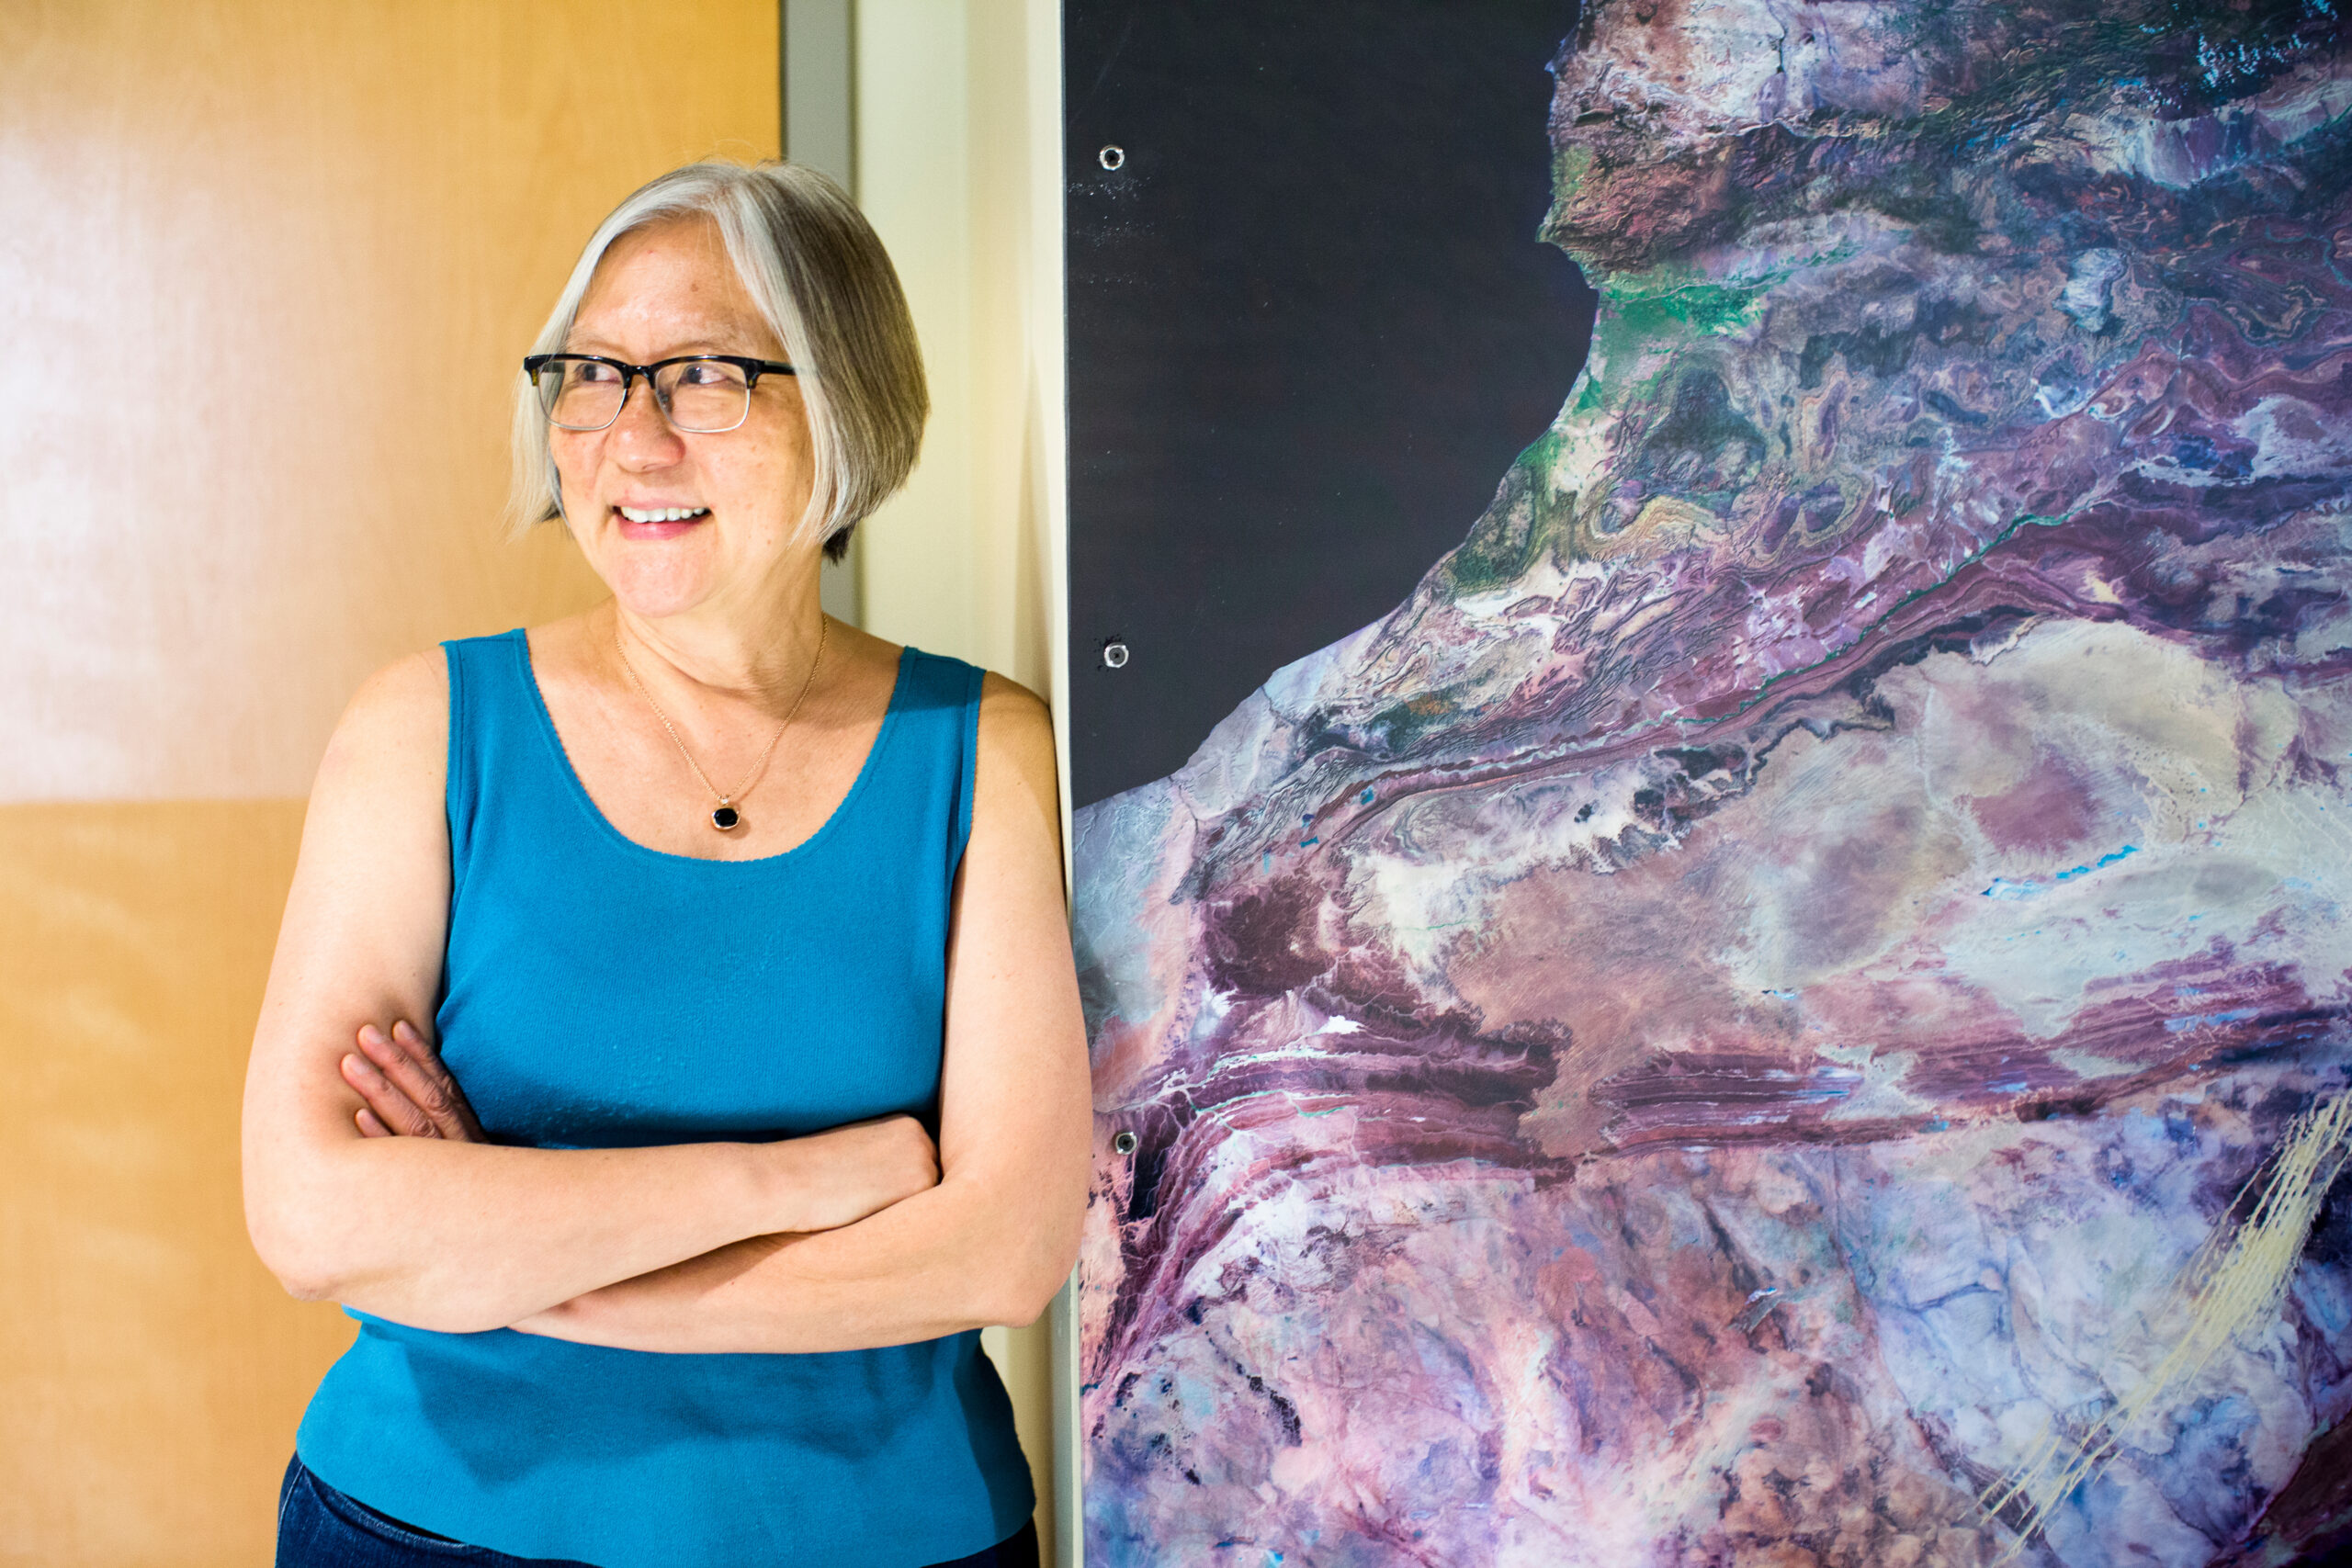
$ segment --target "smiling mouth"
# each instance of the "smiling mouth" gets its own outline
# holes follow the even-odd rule
[[[677,507],[644,509],[619,506],[613,509],[628,522],[639,524],[671,523],[698,519],[708,514],[707,507]]]

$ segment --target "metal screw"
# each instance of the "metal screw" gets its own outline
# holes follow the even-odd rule
[[[1125,156],[1123,149],[1116,145],[1106,145],[1101,149],[1098,154],[1098,162],[1101,167],[1107,171],[1116,171],[1123,166]]]
[[[1104,642],[1101,651],[1101,658],[1103,667],[1112,670],[1121,669],[1128,663],[1130,657],[1130,649],[1123,640],[1114,638]]]
[[[1132,1154],[1137,1146],[1138,1141],[1136,1134],[1130,1131],[1122,1131],[1115,1134],[1112,1144],[1115,1152],[1123,1156]]]

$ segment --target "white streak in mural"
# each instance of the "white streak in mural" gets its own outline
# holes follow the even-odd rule
[[[1461,547],[1387,619],[1278,673],[1173,776],[1080,813],[1077,852],[1101,1138],[1082,1306],[1089,1562],[1125,1565],[2101,1564],[2318,1562],[2352,1527],[2352,1198],[2339,1180],[2352,1122],[2352,58],[2328,0],[2254,6],[1610,1],[1556,63],[1555,241],[1587,267],[1603,299],[1588,373]]]

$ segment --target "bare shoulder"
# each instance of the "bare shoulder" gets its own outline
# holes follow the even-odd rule
[[[1044,728],[1047,739],[1054,736],[1054,710],[1045,705],[1045,699],[1023,684],[991,670],[981,670],[981,734],[992,724],[1001,728]]]
[[[438,789],[446,764],[450,682],[444,650],[437,646],[394,661],[368,678],[351,698],[322,759],[317,789],[335,792],[429,782]]]
[[[993,671],[984,672],[978,727],[979,777],[984,784],[991,773],[1016,775],[1027,788],[1057,795],[1055,739],[1050,710],[1046,702],[1032,691]]]
[[[369,732],[413,728],[421,724],[438,729],[446,728],[449,691],[446,651],[438,646],[403,657],[372,673],[360,686],[348,704],[339,729],[357,729]]]

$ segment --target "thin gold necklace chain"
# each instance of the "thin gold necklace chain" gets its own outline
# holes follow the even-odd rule
[[[618,617],[615,622],[614,641],[615,650],[632,686],[655,716],[692,771],[722,808],[730,806],[757,783],[783,734],[788,728],[811,686],[821,659],[829,628],[826,618],[820,615],[819,640],[814,657],[794,702],[741,784],[731,794],[721,794],[698,764],[668,717],[637,675],[620,641]]]

